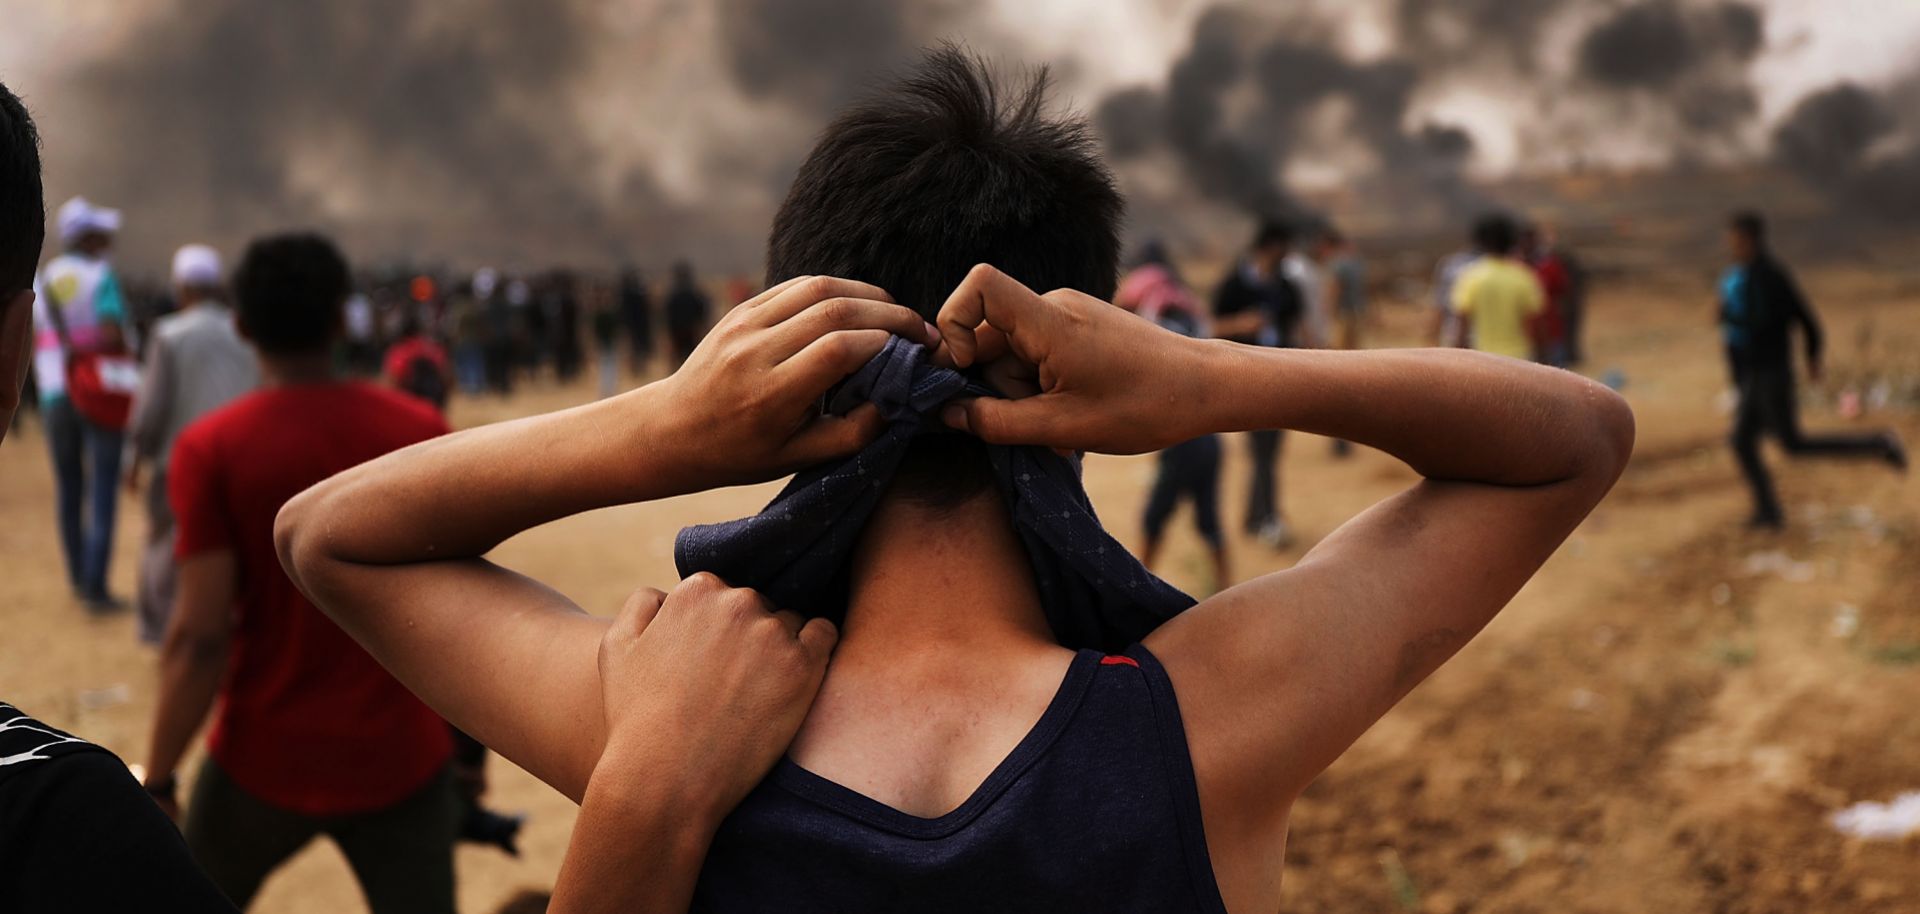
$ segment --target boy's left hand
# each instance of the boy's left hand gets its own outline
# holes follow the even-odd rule
[[[873,406],[864,406],[843,417],[821,415],[818,405],[828,389],[877,355],[894,335],[931,347],[938,339],[937,331],[912,310],[894,303],[883,289],[851,280],[814,276],[795,278],[770,289],[735,308],[720,320],[679,370],[663,381],[667,414],[660,440],[681,451],[688,472],[706,487],[764,481],[805,466],[854,453],[877,436],[885,424]]]

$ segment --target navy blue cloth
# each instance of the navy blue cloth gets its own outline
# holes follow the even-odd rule
[[[927,360],[923,346],[895,337],[881,353],[829,394],[826,411],[840,416],[864,402],[874,402],[890,424],[874,442],[851,458],[801,471],[759,514],[730,522],[684,528],[676,540],[676,562],[682,577],[705,570],[736,586],[756,588],[779,606],[840,621],[844,613],[844,573],[861,533],[916,434],[929,422],[928,415],[956,396],[999,396],[993,390]],[[1195,601],[1152,574],[1102,528],[1080,480],[1076,463],[1042,447],[988,446],[988,453],[998,486],[1033,567],[1042,604],[1057,640],[1065,646],[1115,652],[1137,641]]]
[[[702,867],[691,910],[700,914],[779,911],[794,914],[869,912],[1049,914],[1083,911],[1224,914],[1203,830],[1196,784],[1172,684],[1154,657],[1138,644],[1118,658],[1084,650],[1074,659],[1057,695],[1029,733],[960,807],[932,819],[900,811],[783,760],[720,825]]]

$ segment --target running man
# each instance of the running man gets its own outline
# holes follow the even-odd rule
[[[1731,443],[1755,504],[1749,526],[1776,530],[1784,525],[1784,513],[1758,448],[1762,436],[1773,436],[1790,455],[1880,459],[1902,472],[1906,467],[1905,449],[1892,430],[1849,434],[1807,435],[1800,429],[1791,350],[1791,333],[1797,325],[1802,332],[1808,375],[1817,381],[1823,372],[1823,337],[1818,321],[1790,272],[1773,254],[1767,242],[1766,223],[1759,213],[1745,210],[1730,217],[1725,234],[1732,262],[1719,282],[1719,320],[1729,368],[1739,396]]]

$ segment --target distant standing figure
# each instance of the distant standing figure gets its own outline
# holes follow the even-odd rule
[[[1583,332],[1585,323],[1589,278],[1584,265],[1571,249],[1561,242],[1552,226],[1544,225],[1540,227],[1542,245],[1559,262],[1566,278],[1566,288],[1560,303],[1564,328],[1565,350],[1565,362],[1570,367],[1579,366],[1584,360]]]
[[[1431,344],[1436,346],[1465,348],[1471,346],[1470,335],[1464,323],[1454,311],[1453,302],[1454,289],[1461,275],[1480,258],[1480,254],[1473,246],[1446,255],[1436,264],[1432,285],[1432,303],[1433,317],[1429,335]]]
[[[644,278],[637,268],[629,266],[621,272],[618,296],[619,313],[628,338],[630,372],[643,378],[650,366],[654,350],[653,303]]]
[[[1268,220],[1259,227],[1250,249],[1216,290],[1213,300],[1214,332],[1221,337],[1243,343],[1277,347],[1298,347],[1303,332],[1304,312],[1301,292],[1283,272],[1283,264],[1292,245],[1292,230],[1283,223]],[[1281,430],[1255,430],[1248,432],[1251,474],[1244,529],[1271,547],[1284,548],[1292,538],[1281,509],[1281,488],[1277,470],[1283,443]]]
[[[453,376],[451,361],[444,347],[425,332],[423,324],[415,310],[409,308],[403,316],[397,339],[388,347],[383,359],[382,377],[393,388],[430,404],[438,411],[444,412],[448,403]]]
[[[1764,218],[1756,212],[1739,212],[1728,221],[1727,240],[1732,261],[1719,285],[1719,318],[1729,366],[1739,397],[1731,443],[1752,494],[1754,510],[1750,526],[1776,530],[1784,524],[1784,515],[1759,451],[1760,437],[1771,434],[1789,454],[1881,459],[1901,471],[1907,467],[1904,447],[1892,431],[1838,435],[1808,436],[1800,430],[1791,353],[1791,335],[1795,324],[1802,329],[1809,376],[1821,377],[1823,336],[1816,317],[1787,268],[1774,257],[1768,246]]]
[[[683,260],[675,263],[672,269],[672,285],[665,302],[666,316],[675,367],[683,363],[700,341],[709,322],[711,306],[709,297],[698,286],[690,263]]]
[[[1545,308],[1545,295],[1536,274],[1515,256],[1518,242],[1518,229],[1510,217],[1498,214],[1483,217],[1474,228],[1479,258],[1461,273],[1452,291],[1452,308],[1471,332],[1471,348],[1524,360],[1532,359],[1533,349],[1527,321]]]
[[[1350,239],[1331,226],[1323,234],[1322,239],[1329,249],[1327,261],[1327,292],[1338,327],[1333,347],[1343,350],[1355,350],[1364,348],[1363,338],[1367,316],[1364,268],[1358,249]],[[1332,456],[1344,459],[1352,453],[1351,443],[1343,439],[1334,438],[1330,446]]]
[[[1209,434],[1174,445],[1159,453],[1156,475],[1143,517],[1144,542],[1140,560],[1150,569],[1159,555],[1165,524],[1183,499],[1191,504],[1195,529],[1207,545],[1215,573],[1214,590],[1223,589],[1233,583],[1218,511],[1219,473],[1222,451],[1218,435]],[[1208,335],[1207,319],[1202,308],[1159,243],[1148,242],[1136,260],[1137,265],[1121,281],[1113,303],[1185,336],[1203,337]]]
[[[120,478],[124,428],[103,426],[81,414],[67,395],[67,363],[78,352],[122,350],[128,346],[127,310],[120,280],[106,256],[121,225],[121,213],[75,196],[57,211],[58,232],[66,251],[49,261],[36,278],[34,369],[56,481],[58,526],[69,581],[77,597],[92,611],[111,611],[124,606],[107,591]]]
[[[620,317],[616,310],[618,302],[597,280],[593,287],[593,298],[590,306],[591,326],[598,369],[599,398],[604,399],[617,393],[620,385],[618,352],[620,333]]]
[[[220,255],[209,246],[193,244],[178,249],[172,263],[172,283],[179,310],[157,321],[151,334],[142,384],[134,403],[126,444],[126,486],[138,492],[146,466],[154,468],[146,489],[150,532],[142,559],[137,595],[138,636],[143,643],[157,645],[165,634],[175,595],[174,520],[167,498],[167,467],[173,444],[185,428],[205,414],[254,389],[259,384],[258,360],[236,331],[233,314],[223,300]]]

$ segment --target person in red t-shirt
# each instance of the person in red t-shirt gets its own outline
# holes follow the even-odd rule
[[[402,326],[401,337],[388,348],[384,357],[383,378],[391,387],[431,404],[438,410],[444,411],[453,385],[452,365],[444,346],[427,334],[420,318],[410,311]]]
[[[261,355],[263,388],[208,414],[182,431],[170,460],[169,497],[179,522],[180,602],[162,655],[162,681],[149,757],[149,786],[166,802],[176,766],[218,695],[207,755],[186,812],[185,833],[196,858],[233,901],[244,908],[269,873],[319,833],[340,845],[375,911],[453,911],[453,846],[458,822],[448,726],[298,592],[281,568],[273,541],[273,521],[282,504],[307,487],[355,464],[448,431],[435,409],[402,393],[334,378],[329,354],[349,285],[347,265],[329,241],[315,236],[283,236],[254,242],[234,277],[239,329]]]
[[[1533,350],[1533,362],[1563,368],[1567,361],[1566,302],[1572,290],[1571,276],[1560,256],[1546,242],[1543,232],[1535,225],[1522,229],[1521,252],[1539,280],[1545,297],[1545,304],[1541,311],[1529,319],[1527,327]]]

